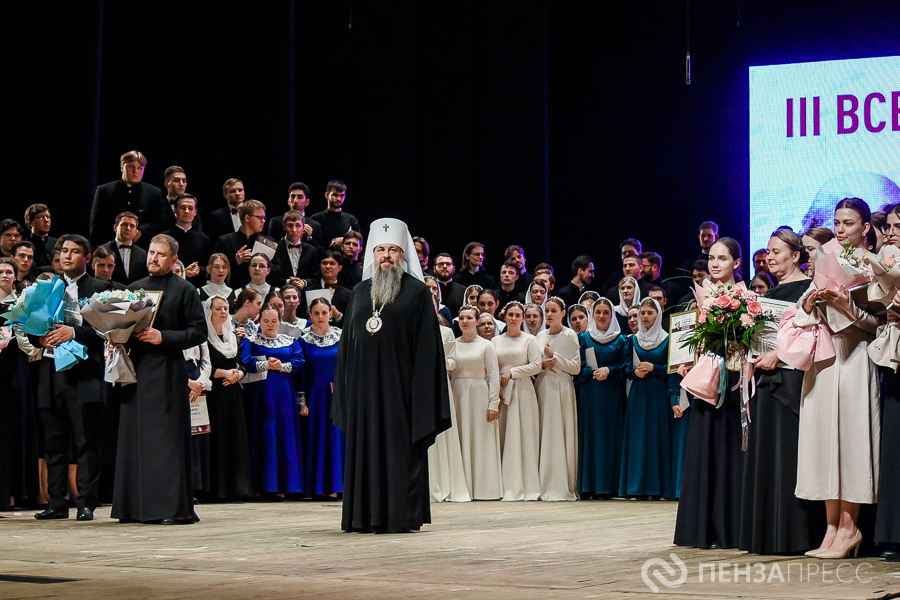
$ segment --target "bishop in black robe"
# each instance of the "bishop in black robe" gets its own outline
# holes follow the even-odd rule
[[[405,273],[396,300],[381,310],[382,328],[371,335],[365,326],[373,313],[371,295],[372,282],[369,278],[355,287],[345,314],[336,368],[332,420],[346,435],[342,530],[349,531],[394,533],[420,529],[423,523],[431,523],[427,452],[437,435],[451,426],[445,362],[440,331],[429,289],[419,280]]]
[[[206,341],[206,322],[197,291],[190,283],[170,272],[163,276],[150,276],[130,284],[130,290],[163,291],[152,328],[160,331],[162,342],[156,346],[133,338],[128,344],[138,383],[125,386],[122,392],[114,497],[111,516],[125,522],[171,520],[184,523],[194,519],[191,450],[190,407],[188,400],[188,380],[183,351]]]

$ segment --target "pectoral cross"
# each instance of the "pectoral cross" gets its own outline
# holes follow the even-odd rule
[[[383,227],[384,231],[387,232],[389,228],[389,225],[385,224]]]

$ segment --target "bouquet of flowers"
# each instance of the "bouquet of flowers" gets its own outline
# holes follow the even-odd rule
[[[868,284],[871,277],[865,261],[865,252],[861,249],[855,248],[849,245],[841,246],[837,240],[833,239],[819,248],[815,268],[814,283],[817,289],[824,289],[828,288],[838,291],[851,290]]]
[[[891,302],[900,285],[900,247],[885,244],[881,249],[876,257],[866,256],[865,261],[873,282],[868,286],[867,295],[869,300],[888,306]]]
[[[89,299],[84,299],[81,314],[84,321],[91,325],[104,340],[116,345],[107,358],[105,370],[105,381],[109,383],[119,383],[123,385],[137,382],[133,364],[122,346],[131,338],[133,332],[149,327],[152,315],[153,301],[144,291],[114,290],[96,293]]]
[[[747,289],[742,283],[732,286],[706,282],[695,292],[698,302],[699,310],[697,325],[686,341],[691,349],[700,349],[705,352],[727,357],[744,352],[749,348],[752,338],[765,327],[770,317],[764,314],[756,293]]]
[[[77,318],[77,310],[67,309],[66,285],[57,274],[51,279],[38,281],[25,289],[11,308],[1,316],[7,319],[11,327],[27,335],[44,336],[54,330],[54,324],[64,324],[68,315],[71,323],[74,318],[76,326],[82,324]],[[53,350],[55,369],[61,371],[71,368],[78,360],[87,358],[86,347],[73,339],[58,345]]]

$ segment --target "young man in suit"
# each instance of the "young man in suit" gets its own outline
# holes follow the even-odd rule
[[[114,227],[115,239],[105,245],[115,257],[115,266],[111,281],[126,285],[147,276],[146,258],[147,254],[145,250],[135,245],[133,240],[139,226],[139,219],[136,214],[129,212],[122,212],[116,218]]]
[[[165,229],[170,229],[175,226],[176,220],[176,204],[178,196],[186,193],[186,189],[187,183],[186,174],[183,168],[179,166],[171,166],[164,172],[164,184],[166,195],[165,200],[171,211],[165,211]],[[203,233],[202,221],[199,212],[198,206],[191,224],[191,228],[197,232]]]
[[[333,289],[334,293],[331,299],[332,311],[332,323],[339,326],[343,320],[343,314],[350,300],[351,291],[338,283],[337,278],[342,268],[340,252],[335,250],[326,250],[320,255],[319,270],[321,277],[315,280],[308,281],[300,307],[296,311],[307,319],[307,309],[308,305],[307,292],[326,289]]]
[[[25,224],[30,230],[30,235],[25,239],[33,244],[35,248],[34,259],[34,264],[38,268],[50,265],[53,252],[57,239],[49,235],[51,224],[51,217],[49,207],[40,203],[29,206],[25,213]]]
[[[74,456],[77,462],[77,521],[93,520],[93,511],[99,504],[99,480],[102,467],[100,436],[103,404],[107,387],[104,382],[104,342],[88,324],[81,322],[80,315],[67,311],[65,322],[46,335],[34,338],[35,346],[42,346],[46,352],[67,341],[74,340],[86,346],[88,359],[79,361],[68,370],[56,371],[53,358],[45,356],[39,361],[36,396],[36,404],[43,424],[48,470],[49,508],[34,515],[37,520],[67,519],[69,515],[67,501],[70,446],[74,446]],[[79,298],[89,298],[95,293],[112,289],[109,282],[98,281],[85,272],[91,257],[90,243],[80,235],[66,234],[58,240],[66,290],[67,304],[77,304]]]
[[[279,287],[284,284],[292,284],[302,291],[307,285],[307,280],[316,276],[318,272],[319,258],[319,253],[316,247],[302,239],[305,228],[305,219],[303,214],[295,210],[291,210],[281,217],[285,234],[284,238],[278,242],[278,248],[272,261],[274,266],[273,271],[275,284]]]
[[[206,265],[212,253],[212,246],[208,237],[193,227],[196,216],[196,199],[193,195],[183,193],[178,196],[176,201],[175,212],[176,221],[174,226],[164,232],[175,239],[179,246],[179,258],[185,266],[184,277],[197,288],[206,283]]]
[[[362,281],[363,267],[359,257],[363,244],[363,237],[360,233],[351,230],[344,234],[341,247],[343,267],[338,276],[338,283],[351,290]]]
[[[144,155],[137,151],[130,151],[120,156],[121,179],[97,187],[90,215],[90,240],[93,246],[99,246],[105,239],[106,226],[120,213],[127,211],[138,215],[141,223],[132,241],[146,246],[151,238],[165,228],[165,213],[166,207],[161,190],[157,187],[142,181],[147,161]]]
[[[249,266],[257,237],[265,237],[260,235],[265,225],[266,215],[265,205],[261,201],[251,199],[241,203],[237,211],[242,225],[237,231],[221,236],[215,244],[214,252],[226,254],[231,265],[231,288],[238,289],[244,287],[250,282]]]
[[[309,202],[309,188],[303,182],[295,182],[290,185],[287,203],[290,210],[299,212],[305,214],[306,208]],[[305,219],[304,229],[302,233],[301,239],[321,249],[316,241],[317,238],[321,237],[321,226],[315,221],[311,219]],[[268,237],[274,240],[279,240],[286,236],[283,220],[283,216],[276,216],[269,222],[268,231]]]
[[[220,237],[238,231],[242,225],[238,213],[238,209],[245,197],[244,185],[239,179],[230,178],[223,185],[223,195],[226,199],[227,205],[213,211],[210,216],[209,225],[207,234],[214,248]]]

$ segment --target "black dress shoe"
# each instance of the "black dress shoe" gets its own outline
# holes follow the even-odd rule
[[[900,562],[900,552],[893,550],[887,550],[881,553],[881,557],[887,562],[895,563]]]
[[[709,549],[717,550],[718,549],[722,549],[722,546],[716,541],[715,541],[710,544]]]
[[[78,521],[92,521],[94,518],[93,509],[89,507],[83,507],[78,509],[76,519]]]
[[[185,519],[164,519],[159,523],[162,525],[190,525],[195,522],[193,518],[187,518]]]
[[[68,519],[69,515],[68,508],[52,509],[49,508],[34,515],[34,519],[43,520]]]

